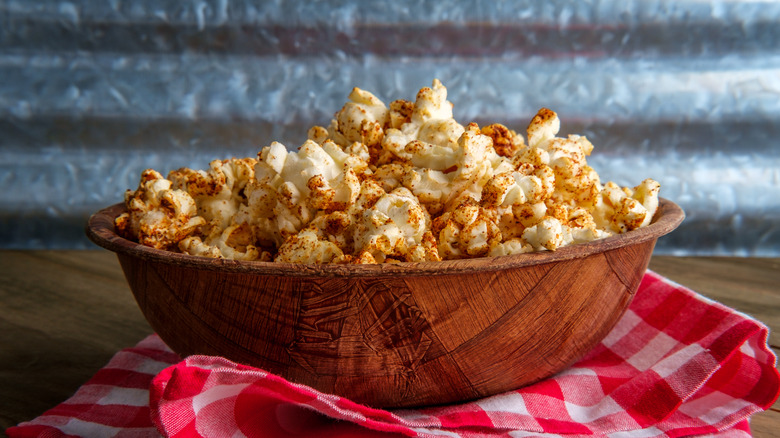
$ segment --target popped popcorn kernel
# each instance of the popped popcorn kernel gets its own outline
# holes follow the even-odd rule
[[[482,134],[489,136],[493,141],[494,148],[498,154],[504,157],[513,157],[524,145],[523,137],[514,131],[499,123],[495,123],[481,128]]]
[[[196,232],[198,228],[206,224],[206,220],[197,215],[198,210],[195,202],[191,195],[183,190],[172,188],[172,183],[157,172],[151,169],[147,169],[142,173],[139,187],[134,191],[128,190],[125,194],[125,203],[127,211],[115,219],[115,226],[118,234],[153,248],[171,250],[182,240]]]

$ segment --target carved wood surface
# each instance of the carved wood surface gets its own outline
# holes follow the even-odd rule
[[[113,218],[123,210],[120,204],[101,211],[90,219],[88,235],[98,244],[117,253],[121,265],[138,304],[149,324],[179,354],[213,354],[263,368],[293,381],[377,407],[403,407],[448,403],[482,397],[526,385],[560,371],[583,355],[611,329],[628,306],[648,263],[657,238],[673,230],[685,216],[675,204],[664,199],[653,224],[634,232],[552,252],[479,259],[391,265],[303,265],[206,259],[156,250],[119,238],[113,231]]]

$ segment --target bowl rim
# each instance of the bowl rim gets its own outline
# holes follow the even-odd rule
[[[388,277],[400,275],[413,275],[420,276],[453,274],[480,271],[494,271],[586,257],[595,254],[658,239],[676,229],[686,216],[683,211],[676,203],[664,198],[659,198],[659,205],[651,224],[641,228],[595,241],[571,245],[555,250],[501,256],[426,262],[409,262],[374,264],[306,264],[218,259],[172,252],[153,248],[126,239],[115,233],[114,219],[126,210],[124,203],[118,203],[102,209],[90,216],[85,230],[89,239],[99,246],[116,253],[154,262],[208,270],[299,277]]]

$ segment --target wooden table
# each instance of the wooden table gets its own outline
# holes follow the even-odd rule
[[[135,303],[114,254],[104,250],[84,251],[16,251],[2,250],[0,257],[0,430],[35,417],[66,399],[108,361],[120,349],[132,346],[152,332]],[[684,258],[657,256],[651,260],[651,269],[700,293],[750,315],[768,325],[771,330],[769,342],[776,354],[780,353],[780,258]],[[750,423],[755,437],[771,437],[780,435],[780,403],[776,403],[769,411],[755,415]]]

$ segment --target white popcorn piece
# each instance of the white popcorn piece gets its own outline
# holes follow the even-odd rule
[[[501,243],[502,239],[502,233],[496,221],[495,212],[480,206],[473,199],[467,198],[454,209],[446,212],[435,219],[432,226],[434,235],[438,237],[438,248],[440,256],[444,259],[451,259],[467,257],[479,257],[486,256],[493,247]]]
[[[534,204],[544,201],[552,195],[554,186],[554,175],[546,165],[538,169],[532,169],[530,174],[516,171],[500,173],[492,177],[486,184],[482,193],[482,205],[501,206],[518,206],[528,203]]]
[[[637,224],[637,228],[646,226],[650,224],[654,215],[658,208],[659,204],[658,195],[660,191],[660,183],[651,179],[644,179],[638,186],[634,187],[632,197],[641,203],[643,207],[647,212],[641,223]]]
[[[241,194],[242,190],[254,177],[254,168],[257,160],[250,158],[237,159],[215,160],[210,163],[210,169],[207,171],[184,168],[169,172],[168,177],[173,183],[173,187],[190,193],[198,206],[198,215],[205,219],[217,234],[228,226],[243,200]]]
[[[274,261],[278,262],[297,263],[337,263],[344,258],[344,254],[338,246],[332,242],[323,238],[316,228],[312,227],[307,227],[295,235],[291,236],[282,244]]]
[[[532,245],[520,238],[513,238],[504,241],[492,247],[487,256],[493,257],[527,253],[535,251]]]
[[[446,88],[436,79],[432,88],[422,88],[418,94],[409,120],[400,127],[387,129],[381,146],[399,159],[409,162],[418,167],[425,167],[438,170],[443,170],[453,165],[458,140],[464,131],[464,127],[453,119],[452,103],[448,101]]]
[[[378,261],[389,257],[393,257],[406,259],[411,249],[422,243],[426,232],[429,228],[430,218],[415,196],[407,188],[399,187],[391,192],[381,196],[372,207],[368,208],[360,214],[355,228],[353,237],[355,248],[358,252],[367,251]]]
[[[337,114],[326,131],[335,142],[345,147],[354,142],[360,142],[370,147],[380,143],[384,135],[384,128],[389,122],[389,111],[385,104],[370,92],[355,87],[349,95],[349,100]]]
[[[282,144],[278,142],[272,142],[270,146],[262,149],[259,155],[260,159],[259,165],[263,165],[267,166],[276,174],[280,174],[284,166],[287,157],[289,153],[286,147]],[[267,174],[269,178],[273,173],[264,173],[263,176],[258,175],[256,180],[262,180]],[[257,165],[255,170],[257,173]]]
[[[648,225],[651,221],[658,207],[658,194],[660,190],[660,183],[651,179],[646,179],[633,189],[621,187],[613,182],[608,182],[600,193],[594,208],[594,219],[598,227],[616,233],[623,233]]]
[[[324,209],[331,208],[331,204],[340,203],[345,205],[354,201],[359,190],[359,183],[353,170],[349,167],[342,164],[347,159],[342,155],[343,151],[330,142],[326,142],[324,147],[309,139],[299,149],[297,153],[289,153],[279,174],[285,183],[289,183],[293,186],[287,189],[290,195],[306,201],[310,207]],[[341,165],[334,157],[344,160]]]
[[[246,223],[238,225],[232,225],[226,228],[218,235],[208,237],[206,243],[198,236],[191,236],[186,238],[179,242],[178,247],[184,253],[192,255],[214,258],[223,258],[227,259],[251,261],[257,260],[266,261],[271,261],[270,253],[259,248],[254,245],[255,239],[252,231]]]
[[[528,145],[531,147],[538,147],[548,140],[555,138],[560,129],[560,121],[556,113],[546,108],[542,108],[537,113],[528,126],[527,131]]]
[[[537,224],[525,229],[523,233],[522,238],[532,246],[536,251],[545,250],[553,251],[572,242],[571,234],[567,226],[563,225],[556,217],[546,217]]]
[[[476,124],[470,124],[458,139],[451,166],[444,170],[427,167],[414,166],[404,180],[404,185],[412,191],[426,206],[432,214],[439,213],[441,208],[450,209],[459,204],[468,198],[479,200],[482,196],[483,189],[488,180],[496,173],[511,170],[512,166],[511,162],[505,158],[498,155],[492,147],[492,138],[482,134]]]

